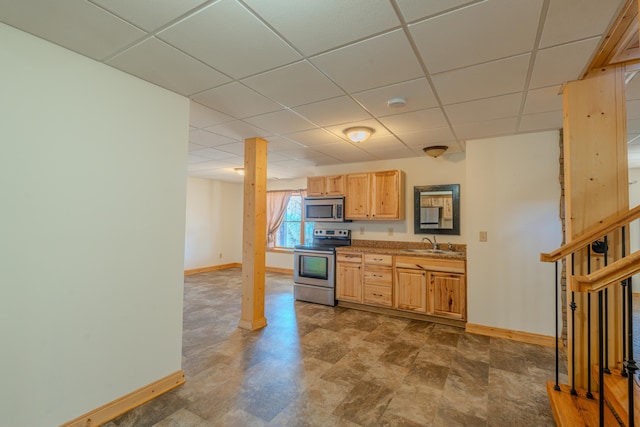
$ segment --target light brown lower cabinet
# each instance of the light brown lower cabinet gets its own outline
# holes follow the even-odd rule
[[[393,271],[391,267],[369,266],[365,264],[364,283],[364,303],[373,304],[388,307],[392,307],[392,295]]]
[[[465,276],[461,274],[446,273],[440,272],[429,272],[428,289],[428,312],[431,314],[459,319],[466,319]]]
[[[399,309],[415,311],[425,313],[427,312],[427,272],[423,270],[400,268],[396,268],[396,281],[394,297],[394,307]]]
[[[337,254],[336,271],[336,299],[355,302],[362,302],[363,286],[362,254],[341,253]]]

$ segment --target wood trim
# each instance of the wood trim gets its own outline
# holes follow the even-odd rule
[[[575,239],[552,252],[548,253],[540,253],[540,262],[554,262],[569,255],[574,252],[586,246],[605,235],[612,232],[636,219],[640,218],[640,205],[619,215],[611,218]]]
[[[276,267],[270,267],[266,266],[265,269],[265,271],[269,272],[280,273],[284,274],[293,275],[293,269],[282,268]]]
[[[597,292],[609,286],[620,283],[619,282],[640,272],[640,251],[637,251],[631,255],[620,259],[588,275],[572,276],[572,290],[580,292]]]
[[[610,28],[608,33],[604,38],[589,66],[583,79],[591,70],[611,65],[617,62],[624,62],[623,55],[624,50],[629,44],[629,40],[635,36],[637,39],[638,17],[638,0],[626,0],[616,19]]]
[[[241,268],[243,264],[239,263],[228,263],[230,264],[225,264],[213,266],[184,270],[184,276],[207,272],[219,270],[231,268]]]
[[[71,421],[60,425],[60,427],[92,427],[101,425],[132,409],[141,405],[185,383],[184,374],[183,370],[178,371],[130,393],[85,414]]]
[[[424,321],[448,325],[460,328],[465,328],[465,321],[454,319],[436,316],[415,312],[407,311],[391,308],[379,307],[381,306],[368,305],[360,303],[341,300],[338,302],[338,306],[342,307],[377,313],[391,316]]]
[[[555,337],[544,335],[520,331],[511,330],[475,324],[467,323],[465,330],[466,332],[481,335],[512,340],[515,341],[551,347],[555,347]],[[562,346],[562,340],[558,337],[558,344],[561,349]]]

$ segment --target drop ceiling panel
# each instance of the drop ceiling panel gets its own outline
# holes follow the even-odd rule
[[[321,73],[307,61],[302,61],[281,68],[263,73],[243,80],[244,84],[270,98],[288,107],[293,107],[343,95],[343,91]]]
[[[290,110],[282,110],[245,119],[246,121],[258,127],[266,130],[274,134],[285,134],[310,129],[316,127],[314,125],[300,116]]]
[[[144,36],[145,33],[132,25],[92,4],[84,1],[66,1],[31,0],[27,1],[0,1],[0,21],[92,58],[100,59]]]
[[[589,61],[601,38],[595,38],[573,43],[567,44],[545,49],[539,50],[536,57],[530,84],[531,89],[561,84],[564,82],[579,79],[582,72]]]
[[[397,30],[315,57],[310,60],[340,86],[348,92],[356,92],[409,80],[425,76],[416,58],[407,39],[402,30]]]
[[[515,116],[510,118],[506,118],[482,122],[469,123],[454,127],[454,130],[459,138],[468,139],[471,137],[476,138],[481,138],[495,136],[515,134],[516,130],[517,119]]]
[[[268,143],[267,148],[269,153],[274,152],[279,152],[294,149],[302,146],[298,143],[294,142],[282,137],[272,136],[267,139]]]
[[[519,56],[446,72],[433,76],[434,85],[444,105],[501,95],[510,93],[523,91],[529,66],[530,54]]]
[[[237,82],[233,82],[228,84],[203,92],[193,97],[195,101],[222,112],[236,118],[244,118],[258,115],[282,109],[283,107],[260,94],[244,86]]]
[[[627,83],[625,92],[627,100],[633,100],[640,99],[640,72],[639,74],[635,74],[633,78]]]
[[[561,86],[557,85],[544,88],[534,89],[527,92],[523,114],[531,114],[552,111],[562,110],[562,95],[560,94]]]
[[[522,115],[518,131],[521,132],[530,132],[555,129],[561,129],[563,126],[563,115],[561,110],[557,111],[547,112],[525,115]]]
[[[400,22],[388,0],[336,0],[310,1],[288,0],[244,0],[250,7],[257,12],[270,24],[277,28],[281,35],[307,56],[315,54],[399,26]]]
[[[200,163],[190,164],[188,167],[188,172],[209,170],[221,168],[230,167],[228,163],[217,160],[208,160],[210,161]]]
[[[213,148],[208,148],[200,150],[195,150],[189,154],[213,160],[219,160],[232,157],[234,156],[234,154]]]
[[[440,108],[432,108],[429,109],[393,115],[381,118],[380,121],[392,132],[396,134],[401,134],[419,131],[426,129],[433,129],[447,126],[446,120]]]
[[[189,154],[187,160],[189,164],[205,162],[209,160],[211,160],[205,157],[196,156],[198,155]]]
[[[261,129],[248,123],[238,120],[218,125],[205,128],[209,131],[222,135],[237,141],[244,141],[245,139],[257,137],[267,139],[271,135],[270,132]]]
[[[438,145],[442,144],[447,145],[456,139],[448,126],[439,128],[422,131],[407,133],[398,135],[399,138],[406,144],[410,146],[415,146],[424,147],[432,145]]]
[[[471,122],[485,121],[490,120],[508,117],[514,117],[519,114],[522,98],[522,92],[483,99],[462,103],[454,104],[445,107],[445,111],[453,126]]]
[[[640,100],[630,100],[632,101],[627,101],[627,106],[626,110],[627,118],[630,119],[636,119],[640,118]]]
[[[410,22],[440,14],[444,12],[450,12],[456,9],[479,2],[479,0],[442,0],[436,1],[406,0],[397,0],[398,5],[405,20]]]
[[[216,150],[219,150],[224,152],[233,154],[237,156],[243,156],[244,154],[244,142],[233,142],[233,143],[221,145],[215,147]]]
[[[239,78],[280,66],[301,59],[300,55],[235,0],[222,0],[212,4],[201,11],[159,33],[158,37],[205,62],[218,70],[235,78]]]
[[[171,21],[205,2],[205,0],[183,0],[179,1],[171,0],[90,0],[95,3],[128,21],[148,31],[154,30]]]
[[[311,130],[297,132],[286,135],[287,138],[295,141],[305,146],[313,146],[323,144],[334,143],[342,141],[342,139],[334,134],[322,129],[313,129]]]
[[[409,27],[421,55],[425,60],[427,68],[432,74],[520,54],[530,51],[534,45],[543,0],[516,1],[510,0],[492,0],[484,2],[414,24]],[[442,39],[445,33],[447,39],[445,44]]]
[[[551,1],[545,22],[539,47],[544,48],[601,35],[606,31],[618,9],[624,1],[620,0],[563,0],[559,1]],[[575,18],[580,15],[580,19]]]
[[[155,84],[186,96],[220,85],[231,80],[219,72],[155,38],[150,38],[107,61],[108,64]]]
[[[202,145],[193,143],[189,142],[191,143],[188,143],[188,151],[190,152],[196,150],[207,148],[207,146]]]
[[[414,80],[358,93],[353,95],[371,114],[382,117],[384,116],[413,111],[434,107],[438,105],[436,98],[426,78],[422,78]],[[388,106],[388,100],[395,97],[400,97],[405,99],[406,105],[400,108],[393,108]]]
[[[214,133],[205,130],[200,129],[189,132],[189,142],[210,147],[221,145],[233,142],[233,139]]]
[[[321,126],[326,126],[355,121],[368,119],[372,117],[359,105],[350,98],[346,96],[339,97],[313,103],[294,108],[292,109],[311,122]]]
[[[368,127],[374,130],[373,137],[379,137],[389,135],[389,131],[382,126],[378,121],[372,119],[370,120],[363,120],[355,122],[351,122],[333,126],[329,126],[325,128],[327,130],[343,140],[348,140],[347,136],[344,134],[344,130],[350,127],[361,126]]]
[[[356,146],[346,142],[337,143],[322,145],[314,147],[315,150],[339,160],[340,163],[362,162],[376,160],[376,158]]]
[[[190,124],[198,128],[202,128],[219,124],[232,121],[234,120],[234,118],[207,107],[201,104],[191,101],[190,104]]]

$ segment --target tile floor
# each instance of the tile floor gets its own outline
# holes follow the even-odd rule
[[[144,426],[173,427],[234,426],[447,426],[555,426],[545,390],[546,381],[554,378],[554,349],[466,333],[462,329],[426,322],[379,315],[357,310],[311,304],[292,300],[292,277],[273,273],[267,275],[266,315],[268,327],[252,332],[239,329],[241,290],[241,269],[230,269],[185,277],[183,364],[187,383],[107,423],[107,427]],[[560,381],[566,383],[566,374]]]

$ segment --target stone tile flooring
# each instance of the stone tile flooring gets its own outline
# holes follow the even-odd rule
[[[553,380],[555,369],[554,349],[466,333],[461,329],[438,324],[386,316],[355,310],[293,301],[292,280],[288,275],[268,273],[266,304],[267,328],[252,332],[239,329],[241,290],[241,269],[230,269],[185,277],[183,364],[187,383],[107,423],[106,427],[297,426],[443,426],[555,426],[545,389],[546,380]],[[560,380],[566,384],[566,373]]]

